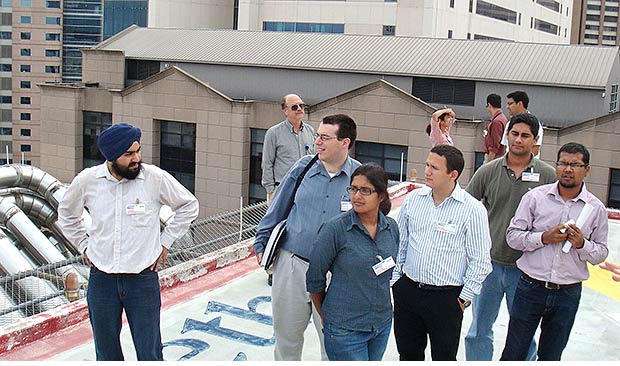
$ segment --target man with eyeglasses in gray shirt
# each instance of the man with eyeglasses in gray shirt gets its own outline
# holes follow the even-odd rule
[[[313,147],[315,130],[308,124],[303,122],[304,112],[306,107],[301,98],[295,94],[287,94],[282,101],[281,106],[286,119],[268,129],[265,136],[262,155],[262,180],[261,182],[267,193],[267,201],[270,205],[279,184],[290,168],[295,162],[305,155],[312,153]]]

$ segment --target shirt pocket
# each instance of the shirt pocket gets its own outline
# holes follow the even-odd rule
[[[145,201],[147,202],[142,202],[145,206],[145,212],[136,214],[130,215],[130,222],[133,227],[140,227],[138,228],[150,227],[153,223],[154,220],[157,215],[154,214],[154,203],[151,201]]]

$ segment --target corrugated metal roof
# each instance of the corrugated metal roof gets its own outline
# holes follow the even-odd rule
[[[384,36],[218,30],[141,28],[134,26],[98,45],[95,49],[124,50],[127,58],[198,63],[222,64],[301,69],[310,69],[383,74],[424,76],[482,80],[541,85],[554,85],[584,88],[604,88],[606,84],[618,53],[618,47],[524,43],[495,41],[481,41]]]

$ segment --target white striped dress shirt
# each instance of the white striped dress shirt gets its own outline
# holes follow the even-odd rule
[[[491,242],[486,209],[481,203],[461,188],[458,182],[451,195],[436,207],[429,186],[412,191],[406,198],[402,206],[397,220],[400,233],[400,243],[392,280],[392,284],[404,274],[414,281],[436,286],[463,286],[460,297],[468,301],[480,292],[484,280],[492,269],[490,254]]]

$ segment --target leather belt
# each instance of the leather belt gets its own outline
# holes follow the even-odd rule
[[[306,263],[309,263],[310,261],[309,259],[296,254],[293,254],[293,257],[295,257],[302,261]]]
[[[559,284],[547,281],[543,281],[533,278],[528,275],[524,273],[523,272],[523,277],[527,280],[538,284],[548,289],[554,290],[558,290],[562,288],[568,288],[576,286],[581,285],[581,282],[574,283],[570,284]]]
[[[441,286],[433,285],[414,281],[407,276],[405,274],[405,278],[410,281],[413,285],[413,286],[426,290],[453,290],[460,289],[463,287],[461,286],[445,285]]]

